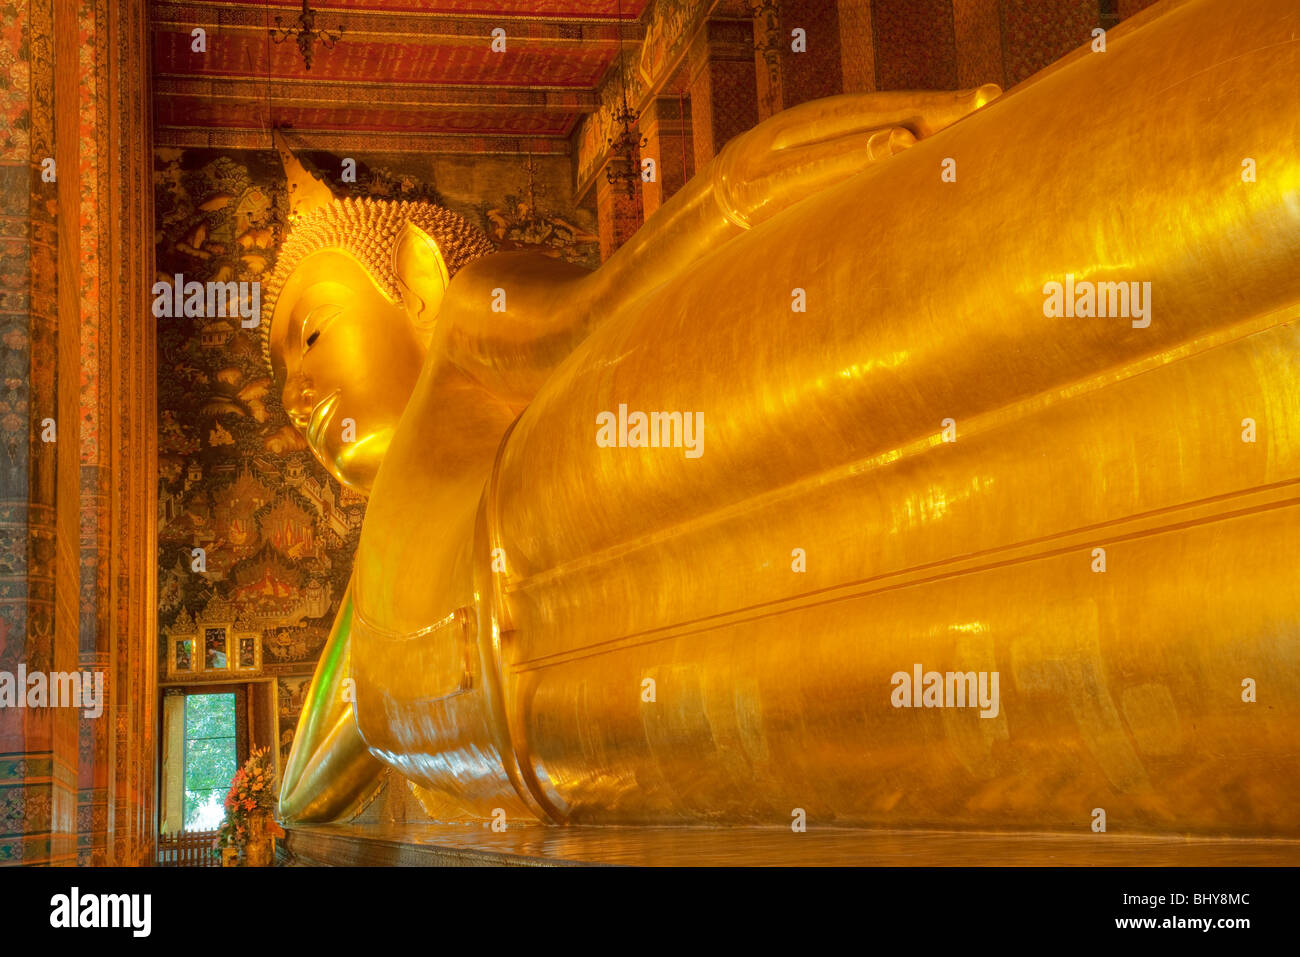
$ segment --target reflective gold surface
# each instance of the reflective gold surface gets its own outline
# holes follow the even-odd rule
[[[1294,866],[1300,858],[1300,842],[1279,840],[1193,839],[1173,837],[1043,833],[1009,833],[823,828],[796,835],[787,828],[589,827],[512,826],[502,833],[481,825],[399,824],[384,826],[318,826],[290,829],[286,844],[299,863],[363,866],[572,865],[683,867],[688,866],[880,866],[1189,867]]]
[[[1296,836],[1300,831],[1297,545],[1300,507],[1300,270],[1300,9],[1270,0],[1226,14],[1213,2],[1166,3],[1110,37],[1106,54],[1079,54],[984,107],[992,92],[842,97],[790,109],[735,140],[595,274],[520,254],[478,257],[442,283],[428,257],[411,257],[409,280],[443,296],[414,389],[363,355],[321,373],[386,393],[376,410],[406,404],[385,442],[355,563],[349,644],[356,714],[317,676],[281,798],[286,818],[321,821],[351,808],[376,768],[355,741],[425,789],[426,807],[565,823],[788,825],[801,809],[810,825],[1086,830],[1102,808],[1110,831]],[[999,673],[998,712],[893,707],[891,675],[923,669]],[[1044,285],[1067,280],[1151,283],[1151,323],[1044,315]],[[703,450],[599,447],[596,416],[622,407],[702,416]],[[321,273],[281,300],[270,342],[280,373],[293,383],[303,300],[328,279]],[[381,338],[411,316],[357,288],[346,293]],[[1258,181],[1242,182],[1242,158],[1256,161]],[[1242,701],[1245,678],[1258,683],[1258,702]],[[1244,418],[1256,422],[1257,442],[1241,441]],[[945,159],[956,160],[956,182],[940,178]]]

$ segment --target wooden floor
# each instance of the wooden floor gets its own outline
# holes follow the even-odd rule
[[[387,826],[327,826],[290,828],[285,843],[290,862],[302,865],[509,866],[627,865],[640,866],[991,866],[1213,866],[1300,865],[1300,841],[1287,841],[1123,836],[1112,834],[1003,834],[963,832],[814,829],[798,834],[785,829],[625,828],[514,826],[499,834],[481,825],[407,824]]]

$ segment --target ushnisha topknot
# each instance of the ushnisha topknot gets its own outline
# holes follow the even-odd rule
[[[279,296],[291,273],[307,256],[330,247],[351,253],[366,267],[382,290],[397,303],[402,299],[393,263],[393,246],[406,222],[416,225],[435,239],[451,277],[464,266],[496,249],[485,234],[456,213],[428,202],[364,198],[340,198],[304,212],[292,220],[270,277],[263,283],[260,334],[263,355],[269,367],[271,321]]]

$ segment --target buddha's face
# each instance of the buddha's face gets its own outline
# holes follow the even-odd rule
[[[302,431],[315,456],[337,480],[359,491],[369,491],[420,373],[424,349],[405,307],[390,300],[357,259],[343,250],[327,249],[308,256],[294,269],[276,303],[270,335],[270,352],[277,381],[283,382],[282,403],[295,426]]]

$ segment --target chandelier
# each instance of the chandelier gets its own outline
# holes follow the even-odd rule
[[[311,71],[315,45],[318,40],[325,49],[332,49],[335,43],[341,38],[344,29],[341,24],[335,31],[315,29],[316,11],[312,10],[308,0],[303,0],[301,12],[296,20],[297,29],[283,27],[280,16],[276,16],[276,27],[270,29],[271,39],[278,44],[296,37],[297,46],[303,58],[306,71]]]
[[[630,110],[625,97],[622,106],[615,116],[615,122],[621,129],[617,136],[608,138],[608,144],[614,154],[606,168],[606,176],[609,183],[615,185],[622,182],[629,198],[634,197],[637,183],[641,177],[639,158],[639,150],[648,145],[648,139],[635,131],[634,127],[640,115],[638,111]]]
[[[607,181],[612,185],[623,184],[628,198],[634,198],[637,184],[641,177],[639,157],[639,150],[648,145],[648,139],[634,130],[641,113],[631,109],[628,102],[627,76],[623,55],[623,37],[620,0],[618,7],[619,27],[619,66],[622,82],[622,98],[621,107],[614,117],[614,122],[620,129],[617,135],[606,139],[613,154],[606,168]]]
[[[549,190],[545,185],[536,183],[536,174],[540,169],[530,153],[523,169],[527,175],[527,180],[523,187],[522,202],[518,203],[516,224],[526,242],[541,242],[538,238],[546,234],[548,224],[547,217],[539,210],[537,201],[539,195],[543,195]]]

